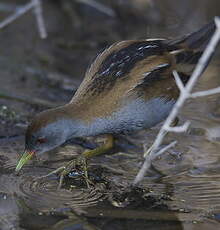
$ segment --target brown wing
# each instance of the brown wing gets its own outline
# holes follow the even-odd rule
[[[113,45],[98,56],[87,72],[85,78],[74,97],[74,101],[77,98],[84,99],[92,97],[90,96],[96,97],[105,94],[110,91],[114,88],[117,81],[117,85],[123,84],[123,85],[127,84],[127,90],[132,86],[129,82],[133,84],[134,83],[133,78],[137,80],[143,76],[135,76],[129,73],[133,73],[136,66],[140,66],[140,63],[144,64],[143,68],[146,63],[145,72],[149,65],[153,65],[151,60],[155,55],[159,58],[156,61],[156,65],[162,61],[164,61],[163,55],[165,51],[165,48],[161,40],[155,40],[151,41],[145,40],[138,41],[124,41],[117,43]],[[163,60],[159,61],[161,56]]]
[[[163,49],[163,57],[165,58],[164,63],[155,65],[158,60],[152,60],[153,66],[148,68],[142,67],[140,62],[137,66],[137,70],[148,70],[145,75],[141,82],[135,86],[135,90],[139,96],[143,96],[148,99],[152,94],[155,97],[165,97],[168,99],[176,99],[178,95],[178,90],[175,82],[173,78],[173,70],[177,71],[183,83],[186,84],[194,69],[206,46],[214,32],[216,27],[213,21],[206,25],[199,30],[183,37],[179,39],[169,40],[165,40],[161,41]]]
[[[211,22],[192,34],[187,35],[179,39],[170,40],[156,39],[151,40],[125,41],[115,43],[98,56],[87,72],[85,78],[74,97],[74,100],[78,98],[82,99],[93,96],[97,96],[112,90],[116,83],[119,84],[127,84],[130,78],[135,78],[139,83],[138,78],[142,79],[143,77],[140,73],[144,72],[145,73],[149,72],[156,68],[158,69],[157,65],[170,64],[171,70],[175,68],[180,72],[190,75],[193,68],[197,62],[203,51],[205,46],[210,39],[215,29],[215,23]],[[147,81],[148,77],[144,79]]]
[[[204,44],[207,43],[213,32],[213,24],[204,27],[200,30],[181,39],[173,40],[154,39],[154,40],[123,41],[114,44],[98,56],[87,72],[85,78],[76,93],[71,102],[75,105],[84,105],[76,111],[82,111],[77,116],[87,116],[86,120],[91,120],[92,117],[97,117],[106,116],[117,110],[121,103],[129,97],[142,97],[146,100],[155,97],[164,97],[168,99],[176,99],[178,95],[178,90],[174,81],[172,72],[175,68],[179,73],[183,82],[186,83],[195,65],[202,53]],[[204,35],[206,39],[201,39]],[[197,40],[200,45],[196,44]]]
[[[77,111],[81,111],[77,116],[87,116],[83,119],[91,120],[93,116],[97,117],[106,116],[117,110],[121,103],[129,97],[140,95],[141,96],[149,95],[148,92],[150,88],[155,89],[154,85],[161,77],[157,74],[149,78],[147,77],[147,73],[155,70],[159,66],[168,65],[169,73],[171,73],[172,60],[173,58],[168,53],[166,49],[167,47],[163,39],[157,39],[155,40],[149,40],[127,41],[120,42],[113,45],[98,56],[87,72],[85,78],[79,88],[72,100],[71,103],[82,107],[77,109]],[[147,87],[140,87],[140,85],[145,82],[149,82],[149,84],[142,84]],[[168,78],[171,76],[167,75],[160,75]]]

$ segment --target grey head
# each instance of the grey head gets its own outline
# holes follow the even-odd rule
[[[72,136],[74,132],[74,129],[71,120],[66,118],[65,116],[60,116],[53,110],[49,110],[41,113],[36,116],[32,121],[28,127],[25,138],[25,151],[16,167],[16,171],[19,171],[26,162],[31,159],[33,155],[37,155],[53,149],[58,146],[62,144]]]

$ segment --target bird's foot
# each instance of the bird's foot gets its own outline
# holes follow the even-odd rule
[[[76,158],[70,161],[65,165],[60,167],[46,175],[40,177],[37,179],[40,179],[51,176],[52,175],[57,174],[60,176],[58,188],[59,189],[62,187],[63,183],[64,177],[70,174],[74,169],[74,171],[73,175],[77,176],[81,176],[85,179],[88,189],[92,183],[89,179],[88,177],[87,162],[86,158],[82,155],[81,155]]]
[[[70,174],[71,172],[71,177],[76,176],[81,176],[85,179],[88,189],[92,184],[93,186],[93,181],[89,180],[87,167],[87,159],[91,158],[91,157],[99,155],[107,151],[112,148],[113,144],[113,136],[109,134],[107,135],[106,136],[106,142],[101,146],[95,149],[86,151],[81,154],[77,158],[70,161],[65,165],[61,167],[60,167],[46,175],[40,177],[37,179],[48,177],[54,174],[58,174],[60,175],[60,179],[58,187],[59,190],[61,188],[63,183],[64,177]]]

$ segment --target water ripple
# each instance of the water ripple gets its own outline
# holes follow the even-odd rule
[[[40,167],[26,167],[19,176],[11,172],[16,166],[7,162],[7,167],[5,167],[5,171],[10,173],[3,174],[0,178],[0,184],[4,186],[2,186],[1,191],[11,195],[16,194],[17,199],[21,198],[25,204],[29,208],[41,211],[51,211],[60,210],[64,208],[72,209],[82,212],[81,208],[85,208],[89,206],[95,205],[103,196],[102,187],[89,189],[83,188],[63,189],[57,190],[59,178],[55,176],[46,178],[42,178],[38,179],[39,176],[47,174],[51,170],[46,168]]]

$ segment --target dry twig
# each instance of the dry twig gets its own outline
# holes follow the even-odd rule
[[[39,33],[41,38],[43,39],[47,37],[47,34],[45,25],[44,20],[42,15],[42,11],[41,0],[31,0],[30,2],[21,7],[17,7],[17,9],[15,12],[0,23],[0,29],[2,29],[10,24],[21,16],[28,12],[32,9],[34,9],[35,14],[37,22]]]
[[[144,153],[145,160],[142,166],[133,182],[133,185],[136,185],[143,179],[146,172],[150,167],[153,160],[158,156],[165,152],[163,148],[163,151],[156,152],[161,145],[164,138],[168,132],[182,132],[186,131],[189,126],[190,122],[188,120],[184,125],[176,127],[172,127],[172,123],[175,119],[177,115],[182,107],[184,103],[188,98],[192,98],[204,96],[211,95],[218,93],[220,93],[220,87],[213,89],[192,93],[193,88],[206,67],[206,65],[213,54],[218,43],[220,39],[220,19],[215,17],[216,30],[211,39],[199,61],[190,78],[185,87],[181,80],[176,71],[174,71],[174,75],[177,85],[180,90],[180,95],[172,110],[161,128],[152,146],[148,151]],[[173,142],[167,146],[165,150],[174,146],[177,142]]]
[[[104,5],[94,0],[77,0],[77,1],[88,5],[95,8],[96,9],[101,12],[111,17],[114,17],[115,15],[115,13],[111,8]]]
[[[34,10],[37,22],[39,33],[41,38],[44,39],[47,37],[47,33],[44,20],[43,18],[42,9],[42,5],[41,0],[32,0],[32,1],[34,5]]]

